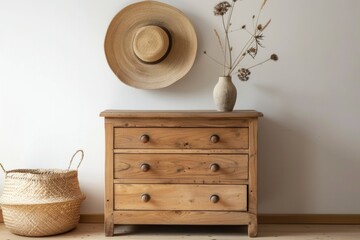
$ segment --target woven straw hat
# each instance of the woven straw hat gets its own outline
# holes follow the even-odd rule
[[[197,48],[197,40],[196,33],[189,19],[180,11],[174,7],[166,4],[154,1],[143,1],[128,6],[121,10],[114,18],[110,24],[105,39],[105,53],[109,64],[112,70],[121,81],[130,86],[143,89],[155,89],[167,87],[182,78],[191,68],[195,60]]]

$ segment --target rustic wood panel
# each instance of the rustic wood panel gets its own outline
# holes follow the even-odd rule
[[[249,197],[250,201],[249,206],[249,212],[256,214],[257,214],[257,120],[252,120],[250,123],[250,130],[249,143]]]
[[[250,150],[246,149],[171,149],[171,154],[248,154]],[[153,154],[158,153],[169,153],[169,149],[114,149],[113,153],[136,153],[140,154],[153,153]]]
[[[115,128],[114,133],[114,147],[117,148],[127,149],[136,148],[146,149],[153,148],[180,149],[225,149],[241,149],[248,148],[248,128]],[[142,136],[149,136],[149,142],[144,143],[140,140]],[[219,137],[219,142],[213,143],[210,139],[215,135]]]
[[[175,184],[180,184],[178,183],[185,184],[219,184],[226,185],[224,184],[237,185],[246,185],[250,182],[247,180],[236,180],[238,179],[233,180],[209,179],[182,179],[174,178],[162,179],[158,178],[138,179],[126,179],[118,178],[120,179],[115,179],[112,181],[116,184],[117,183],[154,183]]]
[[[243,180],[248,178],[248,155],[219,155],[189,154],[115,154],[114,173],[114,178],[131,179],[167,179],[171,178],[182,179],[189,179],[201,181],[210,180],[214,182],[228,179],[239,180]],[[147,165],[150,169],[144,172],[140,167]],[[216,166],[220,167],[217,171],[213,171]]]
[[[248,127],[249,123],[249,119],[230,119],[210,118],[203,122],[203,119],[189,118],[190,119],[182,118],[172,118],[168,119],[158,118],[148,118],[144,119],[134,118],[136,119],[128,118],[107,118],[105,123],[110,123],[117,127],[177,127],[181,128],[188,127]]]
[[[171,184],[116,184],[114,188],[115,204],[114,206],[116,210],[222,210],[247,211],[247,186],[243,185],[199,185],[179,184],[175,185]],[[211,202],[209,198],[213,195],[219,196],[220,200],[216,203]],[[144,193],[150,195],[150,200],[147,202],[142,201],[141,197]]]
[[[114,164],[112,149],[113,151],[113,125],[106,122],[105,127],[105,182],[105,199],[104,204],[105,226],[105,236],[112,236],[114,228],[113,217],[113,193],[114,195],[113,186],[113,168],[114,170],[113,162]]]
[[[251,221],[248,227],[248,234],[251,238],[257,236],[258,227],[257,220],[258,203],[257,196],[257,138],[258,120],[254,119],[250,122],[249,133],[249,184],[248,193],[249,203],[249,207],[248,211],[252,214]]]
[[[109,110],[100,114],[105,117],[105,125],[111,126],[112,132],[106,131],[108,143],[106,149],[107,160],[113,160],[106,164],[105,229],[107,235],[113,235],[113,224],[243,224],[248,225],[248,236],[256,236],[257,226],[257,120],[262,114],[255,111],[235,111],[231,112],[203,111],[119,111]],[[209,165],[215,160],[219,163],[221,171],[209,172]],[[221,201],[209,201],[212,194],[217,194]],[[141,163],[147,163],[146,168],[140,169]],[[146,198],[140,198],[144,193],[148,194]],[[212,136],[217,135],[219,139]]]
[[[159,111],[153,110],[106,110],[102,112],[101,111],[100,116],[108,118],[139,118],[143,119],[150,118],[162,118],[166,119],[177,118],[199,118],[203,119],[212,118],[220,118],[218,119],[224,118],[228,119],[241,118],[257,118],[263,116],[263,113],[253,110],[235,110],[231,112],[224,112],[205,110],[168,110],[164,111],[164,110]]]
[[[114,220],[116,224],[161,224],[198,225],[245,225],[249,224],[250,218],[249,214],[245,212],[216,211],[215,211],[114,211]]]

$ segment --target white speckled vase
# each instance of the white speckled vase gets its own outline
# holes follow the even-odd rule
[[[217,110],[217,111],[228,112],[232,111],[234,107],[236,101],[237,95],[237,91],[235,86],[232,82],[231,76],[221,76],[223,77],[219,77],[219,79],[213,90],[213,97]]]

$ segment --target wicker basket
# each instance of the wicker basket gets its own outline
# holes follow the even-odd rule
[[[0,165],[3,169],[5,173],[5,180],[3,193],[0,200],[5,225],[12,233],[27,236],[47,236],[62,233],[70,230],[76,227],[78,223],[80,215],[80,206],[85,197],[81,192],[77,176],[77,170],[70,170],[71,165],[74,158],[77,153],[83,153],[77,169],[79,167],[84,155],[82,150],[78,150],[71,159],[68,170],[46,169],[18,169],[7,171]]]

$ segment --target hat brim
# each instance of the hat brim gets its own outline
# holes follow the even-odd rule
[[[167,87],[182,78],[191,68],[196,58],[197,44],[197,39],[195,30],[188,18],[179,10],[169,5],[154,1],[145,1],[129,5],[121,10],[114,18],[110,24],[105,39],[105,52],[108,63],[115,74],[121,81],[130,86],[143,89],[157,89]],[[132,48],[133,37],[138,29],[150,25],[155,25],[167,29],[171,36],[171,50],[165,59],[158,63],[154,64],[145,63],[138,59]]]

